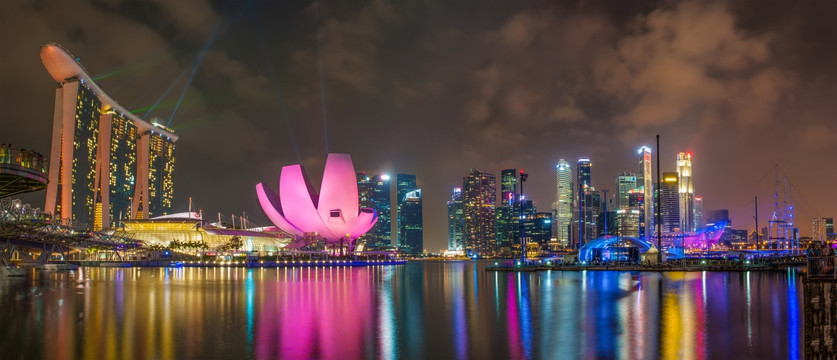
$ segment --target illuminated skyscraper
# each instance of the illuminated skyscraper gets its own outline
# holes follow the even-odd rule
[[[139,143],[142,145],[146,137],[148,142],[148,187],[140,187],[140,191],[147,188],[147,197],[144,192],[142,199],[148,199],[148,207],[143,208],[148,209],[149,217],[162,215],[170,213],[172,209],[173,193],[173,174],[175,162],[174,151],[174,142],[169,138],[154,131],[148,133],[142,134]],[[171,130],[163,126],[157,122],[152,122],[156,126],[171,132]],[[140,168],[144,167],[141,162]]]
[[[643,203],[641,215],[640,224],[642,233],[640,235],[648,240],[654,236],[654,201],[652,201],[654,192],[653,186],[652,169],[652,158],[651,149],[646,146],[642,146],[638,151],[639,165],[637,177],[637,186],[643,194],[643,199],[647,200]]]
[[[705,228],[704,215],[703,204],[703,200],[702,196],[695,195],[694,200],[694,224],[695,230],[699,230]]]
[[[372,208],[376,210],[378,214],[378,220],[370,231],[359,238],[364,241],[367,249],[378,249],[392,246],[391,241],[391,217],[390,176],[385,174],[380,174],[376,175],[371,178],[364,173],[358,173],[358,182],[359,206],[363,208]]]
[[[500,205],[496,210],[496,222],[497,232],[496,236],[497,246],[500,251],[504,249],[510,250],[512,244],[519,243],[520,209],[520,203],[518,198],[517,189],[518,178],[516,169],[503,169],[501,172],[501,198]]]
[[[461,250],[464,248],[463,239],[463,230],[464,222],[462,188],[458,187],[453,189],[453,192],[451,200],[447,202],[448,212],[448,221],[449,233],[448,250]]]
[[[679,191],[679,200],[680,228],[685,232],[695,231],[694,190],[692,174],[691,153],[681,153],[677,154],[677,168]]]
[[[822,242],[830,240],[828,235],[833,234],[833,218],[814,218],[812,221],[812,240]]]
[[[472,253],[487,255],[495,252],[496,213],[496,177],[491,174],[483,173],[472,168],[469,175],[463,179],[463,211],[464,217],[463,236],[466,250]]]
[[[405,202],[405,198],[408,193],[417,189],[416,176],[411,174],[396,174],[396,199],[397,221],[396,228],[397,234],[396,241],[397,245],[402,243],[401,237],[402,221],[404,221],[402,215],[402,206]]]
[[[674,172],[664,172],[659,191],[660,201],[661,222],[663,232],[680,232],[681,222],[679,200],[678,174]]]
[[[576,239],[581,239],[579,243],[574,244],[575,246],[582,245],[588,241],[595,238],[597,233],[597,224],[596,220],[598,215],[597,210],[599,206],[598,201],[598,195],[591,183],[591,175],[592,163],[589,158],[580,158],[577,163],[576,178],[576,183],[577,187],[575,196],[577,205],[576,209],[578,213],[576,219],[579,224],[578,232]]]
[[[423,251],[423,222],[422,199],[422,189],[416,189],[405,194],[401,209],[401,218],[399,232],[400,234],[398,248],[403,251],[414,256],[420,255]]]
[[[627,209],[629,208],[629,201],[630,193],[636,189],[638,184],[637,180],[637,176],[631,173],[625,172],[617,176],[615,185],[617,193],[615,198],[616,202],[614,210]]]
[[[561,247],[567,247],[570,245],[571,233],[571,225],[573,217],[573,199],[572,170],[570,166],[564,159],[560,159],[556,166],[556,176],[557,190],[556,201],[554,207],[553,234]]]
[[[69,52],[57,44],[46,44],[41,49],[40,56],[46,69],[59,86],[56,90],[50,165],[45,210],[63,221],[73,221],[78,228],[95,230],[116,226],[120,220],[140,216],[163,215],[171,211],[173,197],[174,143],[178,138],[172,131],[164,126],[147,122],[128,111],[107,95]]]
[[[547,212],[536,212],[536,209],[532,208],[532,211],[527,214],[524,220],[524,232],[527,244],[536,243],[543,249],[547,249],[552,233],[552,219],[551,221],[552,214]]]

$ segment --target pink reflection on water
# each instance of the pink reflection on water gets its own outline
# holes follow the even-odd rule
[[[513,275],[516,273],[510,272],[508,276],[507,289],[507,308],[508,337],[510,358],[514,359],[518,359],[522,358],[520,323],[519,322],[518,315],[517,294],[515,290],[517,282]]]
[[[368,268],[306,268],[302,269],[285,269],[284,280],[269,284],[270,290],[265,296],[269,297],[260,302],[259,316],[256,327],[256,357],[262,359],[287,358],[352,359],[365,357],[364,337],[374,326],[374,299]]]

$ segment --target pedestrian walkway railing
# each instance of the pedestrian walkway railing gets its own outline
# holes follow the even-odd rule
[[[837,279],[837,256],[813,256],[807,258],[807,274],[809,278],[828,278]]]

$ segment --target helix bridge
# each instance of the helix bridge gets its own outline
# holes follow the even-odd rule
[[[36,267],[57,262],[66,263],[72,253],[83,251],[104,251],[111,257],[121,259],[122,252],[139,249],[143,246],[143,242],[121,236],[78,230],[86,228],[82,225],[67,220],[55,219],[35,208],[18,200],[3,198],[0,202],[0,266],[11,266],[15,260],[25,267],[32,266]]]

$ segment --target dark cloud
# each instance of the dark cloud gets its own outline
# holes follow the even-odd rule
[[[177,146],[176,206],[184,207],[188,195],[206,212],[247,213],[255,220],[266,223],[253,196],[255,182],[276,183],[281,166],[302,161],[318,184],[326,151],[351,152],[358,170],[415,173],[425,190],[425,238],[428,249],[443,248],[447,234],[444,202],[471,167],[497,174],[502,167],[525,168],[531,175],[526,188],[544,212],[554,197],[554,163],[560,158],[593,157],[593,183],[600,188],[611,188],[617,171],[635,171],[634,149],[652,143],[654,134],[662,134],[663,171],[674,170],[674,153],[693,150],[696,188],[705,198],[706,208],[730,208],[735,227],[751,227],[752,196],[768,197],[774,192],[772,178],[758,180],[777,163],[797,190],[800,229],[807,235],[811,216],[836,216],[832,144],[837,140],[837,101],[837,22],[833,21],[837,3],[821,1],[618,1],[542,2],[538,1],[458,2],[286,2],[81,0],[77,1],[8,1],[0,4],[0,80],[4,84],[1,141],[48,152],[54,85],[38,59],[39,44],[53,40],[72,50],[112,96],[134,109],[150,106],[181,73],[187,73],[150,115],[169,120],[192,63],[216,28],[220,29],[171,124],[182,137]],[[327,108],[324,128],[319,71],[321,61]]]

